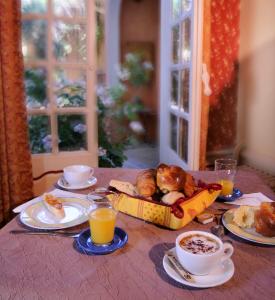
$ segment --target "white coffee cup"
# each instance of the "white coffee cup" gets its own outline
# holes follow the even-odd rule
[[[223,243],[221,239],[210,233],[202,231],[190,231],[180,234],[176,239],[176,253],[179,261],[184,268],[191,273],[195,275],[204,275],[208,274],[220,264],[227,259],[230,258],[234,251],[233,247],[230,243],[226,242]],[[210,241],[210,245],[214,240],[213,244],[217,245],[217,249],[213,252],[207,251],[204,253],[194,253],[189,249],[188,251],[181,246],[180,242],[185,238],[189,236],[202,236]]]
[[[93,175],[94,171],[94,169],[88,166],[84,165],[71,165],[69,166],[68,166],[63,169],[64,175],[65,180],[71,185],[74,186],[81,185],[87,183],[88,179]]]

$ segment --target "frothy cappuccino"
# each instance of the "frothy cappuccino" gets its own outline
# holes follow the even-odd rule
[[[180,240],[179,244],[184,250],[194,254],[209,254],[214,253],[219,250],[220,246],[218,242],[210,237],[205,235],[195,234],[191,235],[189,235]]]

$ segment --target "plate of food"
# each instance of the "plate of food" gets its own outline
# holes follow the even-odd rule
[[[260,207],[248,206],[241,206],[238,208],[231,209],[226,212],[223,216],[222,220],[223,224],[229,231],[237,236],[249,241],[261,244],[270,245],[275,245],[275,202],[263,202]]]
[[[72,227],[83,223],[87,221],[87,217],[86,212],[90,204],[87,200],[76,198],[66,198],[56,197],[50,194],[45,194],[41,197],[41,201],[28,206],[21,212],[19,217],[21,222],[25,225],[37,229],[44,229],[51,230],[62,229]]]

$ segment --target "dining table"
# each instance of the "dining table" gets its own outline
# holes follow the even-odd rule
[[[234,248],[232,259],[235,269],[232,278],[223,284],[214,287],[204,288],[191,287],[177,282],[167,274],[163,266],[163,258],[167,250],[175,247],[176,237],[181,233],[192,230],[208,231],[216,223],[200,224],[195,219],[183,228],[176,230],[161,227],[123,213],[119,213],[116,226],[122,228],[128,235],[128,240],[124,247],[106,255],[86,255],[77,251],[74,246],[75,240],[71,237],[28,235],[23,234],[13,235],[10,231],[22,228],[17,216],[13,219],[0,230],[0,299],[147,299],[258,299],[275,299],[275,246],[255,243],[238,237],[226,230],[226,239],[231,241]],[[97,187],[108,187],[110,180],[115,179],[135,183],[137,175],[141,170],[120,168],[95,168],[94,175],[97,179],[96,185],[80,191],[75,191],[86,195]],[[275,201],[275,194],[254,171],[238,170],[236,177],[235,186],[244,193],[260,192]],[[215,173],[211,171],[193,171],[192,174],[196,180],[202,180],[208,183],[215,182]],[[215,201],[211,207],[229,209],[235,205],[222,203]],[[89,226],[87,222],[81,225],[84,229]]]

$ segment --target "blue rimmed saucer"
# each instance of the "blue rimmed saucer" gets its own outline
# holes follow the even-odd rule
[[[243,194],[239,189],[235,188],[233,188],[233,193],[230,197],[226,196],[219,196],[216,201],[221,202],[232,202],[234,201],[243,195]]]
[[[75,239],[75,246],[76,250],[84,254],[91,255],[102,255],[111,253],[122,247],[126,244],[128,240],[128,236],[126,232],[122,229],[118,227],[115,227],[114,239],[113,240],[111,244],[105,246],[101,246],[93,244],[91,240],[90,233],[90,229],[86,229],[81,232],[79,236]]]

